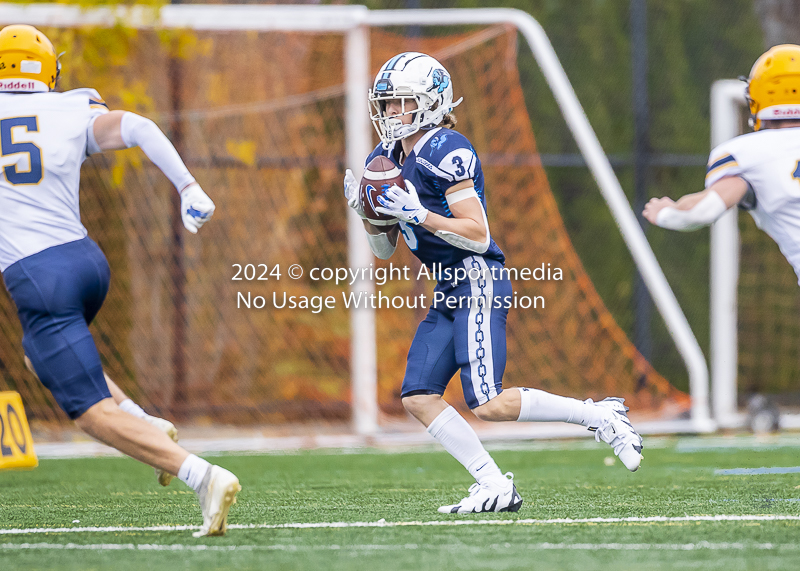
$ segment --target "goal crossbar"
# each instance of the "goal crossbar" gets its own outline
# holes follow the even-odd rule
[[[688,370],[691,396],[691,429],[700,433],[714,430],[709,407],[708,369],[704,355],[665,277],[613,170],[541,25],[530,15],[520,10],[503,8],[408,10],[370,10],[363,6],[168,5],[158,8],[144,6],[85,8],[55,4],[0,4],[0,24],[21,23],[42,26],[65,27],[121,25],[146,29],[163,28],[219,31],[230,30],[332,32],[346,33],[345,47],[347,164],[355,173],[360,174],[362,160],[370,151],[371,132],[366,112],[366,95],[369,85],[368,28],[412,25],[423,26],[449,26],[507,24],[515,27],[527,42],[595,179],[640,272]],[[355,430],[363,435],[378,431],[377,378],[374,311],[360,308],[351,314],[353,410]],[[348,242],[349,262],[355,268],[371,263],[371,254],[364,240],[360,239],[361,230],[355,215],[350,213]],[[353,290],[370,293],[374,290],[374,283],[363,281],[353,284]]]

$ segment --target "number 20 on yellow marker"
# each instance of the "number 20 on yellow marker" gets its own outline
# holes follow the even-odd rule
[[[19,393],[11,391],[0,392],[0,469],[21,468],[35,468],[38,464],[38,460],[34,450],[33,441],[27,419]]]

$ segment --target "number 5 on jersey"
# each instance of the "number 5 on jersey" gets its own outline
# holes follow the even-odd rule
[[[11,391],[0,392],[0,469],[21,468],[32,468],[38,466],[38,460],[34,450],[32,437],[19,393]]]
[[[18,169],[22,156],[13,165],[3,167],[4,175],[11,185],[35,185],[41,182],[43,174],[41,149],[32,142],[16,142],[15,140],[23,136],[21,132],[38,132],[38,122],[35,116],[28,117],[19,117],[0,120],[0,150],[3,158],[10,155],[28,155],[28,171]]]

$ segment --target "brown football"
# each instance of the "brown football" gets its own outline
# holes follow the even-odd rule
[[[377,197],[381,195],[390,187],[395,184],[405,190],[405,184],[400,169],[388,158],[384,156],[377,156],[370,161],[365,170],[361,182],[359,192],[359,201],[368,221],[377,226],[389,226],[398,223],[396,218],[376,212],[374,208],[380,206]]]

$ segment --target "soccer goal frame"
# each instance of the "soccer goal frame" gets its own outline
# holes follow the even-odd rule
[[[515,27],[528,44],[595,179],[640,272],[688,370],[692,403],[690,420],[656,424],[652,430],[662,432],[707,432],[715,429],[709,406],[708,366],[701,349],[665,277],[613,170],[541,25],[530,15],[520,10],[501,8],[412,10],[370,10],[364,6],[169,5],[158,8],[144,6],[108,7],[87,9],[59,4],[0,4],[0,24],[21,23],[43,26],[63,27],[123,25],[136,28],[181,28],[212,31],[272,31],[342,32],[345,36],[346,120],[346,160],[349,167],[360,177],[363,159],[371,150],[371,128],[368,120],[366,95],[370,84],[368,53],[370,27],[405,26],[452,26],[506,24]],[[351,367],[354,431],[367,436],[378,431],[377,372],[374,311],[361,308],[351,312]],[[372,260],[372,254],[363,238],[360,222],[354,213],[350,213],[348,246],[349,262],[353,267],[367,266]],[[374,293],[374,283],[361,280],[352,286],[355,292]]]

